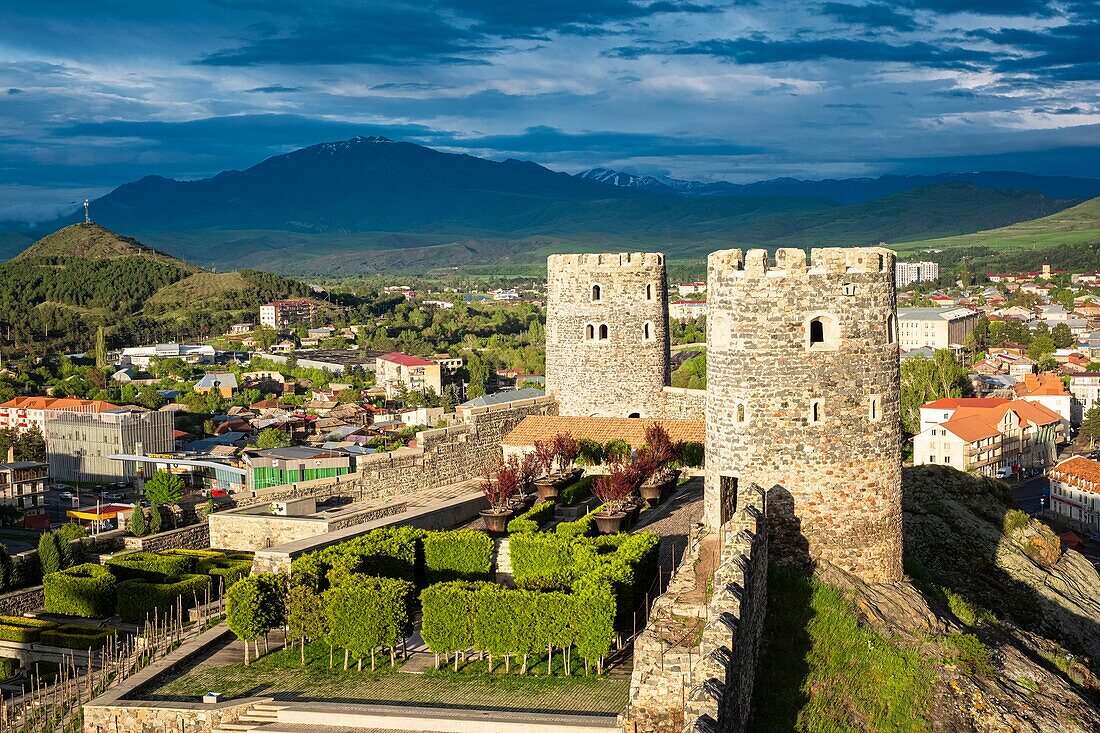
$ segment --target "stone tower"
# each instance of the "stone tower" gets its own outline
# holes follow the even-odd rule
[[[901,578],[901,472],[899,405],[899,360],[896,323],[895,254],[886,248],[812,249],[808,265],[804,250],[779,248],[772,264],[765,250],[713,252],[708,258],[708,280],[705,520],[710,527],[720,527],[735,509],[738,486],[779,487],[769,495],[769,521],[773,515],[774,557],[804,561],[822,559],[872,582]]]
[[[654,417],[664,414],[666,402],[663,393],[669,374],[669,350],[665,262],[663,254],[649,253],[551,255],[548,259],[546,350],[546,390],[557,399],[561,416]]]

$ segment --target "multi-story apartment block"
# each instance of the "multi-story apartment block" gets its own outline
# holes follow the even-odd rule
[[[687,298],[692,295],[706,293],[707,289],[707,283],[703,281],[696,281],[698,282],[680,283],[676,286],[678,295],[682,298]]]
[[[1062,417],[1064,434],[1068,435],[1073,416],[1072,406],[1073,398],[1063,383],[1062,379],[1058,374],[1051,372],[1044,372],[1037,374],[1026,374],[1022,380],[1013,386],[1018,399],[1041,404]]]
[[[14,461],[9,451],[8,461],[0,464],[0,504],[17,507],[26,516],[33,516],[46,513],[45,498],[49,475],[48,464],[34,461]]]
[[[1100,462],[1077,456],[1061,462],[1049,470],[1047,474],[1050,481],[1050,509],[1072,520],[1080,522],[1092,531],[1100,532]]]
[[[376,384],[385,388],[387,399],[392,399],[398,396],[403,388],[408,391],[428,392],[430,390],[440,395],[442,388],[441,366],[439,362],[397,352],[392,352],[376,357]]]
[[[310,322],[316,312],[316,303],[310,300],[300,299],[296,300],[277,300],[260,306],[260,324],[276,329],[280,329]]]
[[[965,344],[966,338],[974,329],[978,322],[980,315],[977,311],[960,307],[945,308],[927,307],[913,307],[911,308],[899,308],[897,313],[900,336],[900,348],[906,351],[924,347],[936,349],[950,349],[961,350]]]
[[[1100,405],[1100,373],[1087,371],[1069,375],[1069,390],[1072,396],[1071,415],[1071,422],[1075,425],[1080,425],[1085,414],[1092,408]]]
[[[45,423],[47,454],[51,477],[58,480],[99,482],[129,480],[141,475],[140,464],[126,457],[174,451],[174,424],[173,413],[169,411],[150,411],[138,408],[117,408],[96,413],[82,413],[50,410]]]
[[[106,410],[117,409],[116,405],[100,400],[87,400],[71,398],[23,397],[17,397],[0,405],[0,428],[10,428],[22,433],[36,426],[40,432],[45,433],[45,420],[47,412],[51,410],[94,413]]]
[[[917,282],[936,281],[939,277],[939,263],[927,261],[917,262],[899,262],[895,264],[896,278],[896,287],[901,288]]]
[[[984,399],[958,400],[948,398],[925,404],[922,410],[922,430],[913,440],[915,465],[938,464],[990,476],[1007,476],[1029,468],[1050,466],[1054,461],[1057,444],[1064,439],[1062,416],[1043,405],[1022,400]],[[943,414],[948,417],[939,422],[932,421]]]
[[[123,366],[131,365],[144,369],[149,368],[152,358],[163,359],[177,358],[189,363],[210,363],[214,361],[216,356],[216,350],[208,344],[182,344],[172,342],[147,346],[129,347],[120,350],[120,361]]]

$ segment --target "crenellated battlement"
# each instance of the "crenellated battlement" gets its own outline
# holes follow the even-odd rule
[[[744,252],[740,249],[721,250],[711,253],[708,258],[708,272],[710,276],[731,278],[770,277],[792,277],[802,275],[841,275],[857,273],[868,274],[881,273],[888,277],[893,277],[896,255],[891,249],[883,247],[835,248],[812,248],[809,253],[799,248],[778,248],[773,257],[764,249],[751,249]]]
[[[603,267],[616,268],[639,267],[663,267],[665,263],[664,254],[660,253],[628,252],[621,253],[603,253],[569,254],[552,255],[548,257],[548,273],[553,274],[576,268],[586,269]]]

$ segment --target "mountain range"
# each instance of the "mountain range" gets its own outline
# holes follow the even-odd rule
[[[551,251],[661,248],[673,258],[696,258],[723,246],[807,246],[905,242],[966,234],[1046,216],[1100,193],[1100,181],[1006,173],[955,174],[818,181],[784,179],[748,184],[665,181],[606,170],[570,175],[520,160],[493,161],[378,137],[361,137],[316,145],[271,157],[243,171],[226,171],[206,179],[180,181],[153,175],[121,186],[91,203],[92,218],[101,225],[139,238],[160,250],[197,264],[222,269],[249,267],[298,274],[349,274],[373,271],[536,263]],[[0,235],[0,256],[12,256],[39,235],[81,220],[76,214],[31,229],[15,226]]]

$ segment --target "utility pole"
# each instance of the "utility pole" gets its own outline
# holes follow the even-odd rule
[[[90,219],[89,208],[89,200],[85,199],[83,203],[84,213],[84,223],[87,224],[91,223]]]

